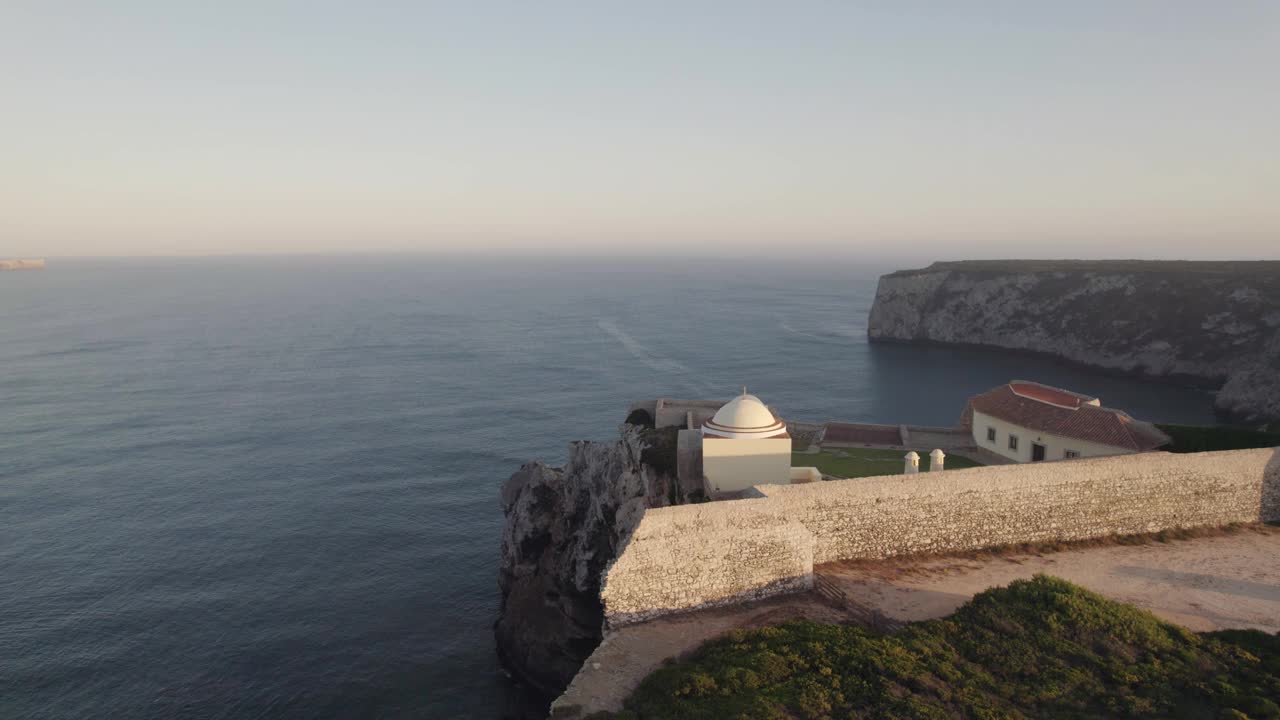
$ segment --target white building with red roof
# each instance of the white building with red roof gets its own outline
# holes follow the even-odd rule
[[[1154,450],[1169,443],[1171,439],[1152,424],[1137,420],[1120,410],[1103,407],[1099,399],[1033,382],[1016,380],[970,399],[961,418],[961,425],[970,430],[976,446],[1018,462],[1031,462],[1146,452]]]

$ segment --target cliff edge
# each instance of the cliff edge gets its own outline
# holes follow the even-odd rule
[[[501,497],[506,520],[502,542],[500,572],[501,609],[495,628],[498,652],[504,664],[515,676],[546,695],[559,695],[602,639],[604,614],[600,596],[601,576],[647,509],[681,501],[675,468],[675,429],[655,430],[633,425],[622,425],[617,443],[578,442],[571,444],[569,461],[564,468],[552,468],[538,461],[524,465],[502,486]]]
[[[1216,403],[1219,412],[1241,421],[1257,423],[1280,420],[1280,262],[1082,261],[968,261],[935,263],[927,268],[895,272],[881,277],[869,320],[868,335],[872,341],[926,342],[985,346],[1048,354],[1091,367],[1189,382],[1218,388]]]

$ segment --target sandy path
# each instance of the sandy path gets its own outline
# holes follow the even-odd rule
[[[1054,574],[1113,599],[1150,610],[1158,616],[1196,631],[1247,627],[1272,632],[1280,631],[1280,531],[1242,531],[1226,536],[1135,546],[1113,546],[1040,555],[1018,555],[980,560],[942,559],[902,563],[832,563],[816,569],[852,597],[898,620],[911,621],[946,616],[978,592],[1039,573]]]
[[[1233,628],[1250,628],[1280,632],[1280,529],[1262,528],[1215,537],[1132,546],[1099,547],[1039,555],[1012,555],[980,559],[950,558],[826,564],[816,571],[850,597],[895,619],[911,621],[945,616],[982,590],[1042,572],[1062,577],[1116,600],[1148,609],[1163,618],[1197,631]],[[765,626],[800,617],[826,622],[847,622],[859,617],[832,606],[813,592],[744,605],[674,616],[620,629],[606,638],[553,707],[553,717],[582,717],[601,710],[618,711],[624,699],[665,659],[685,655],[707,641],[736,628]]]

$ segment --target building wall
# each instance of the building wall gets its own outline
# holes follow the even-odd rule
[[[1154,453],[1080,460],[1067,464],[1006,465],[914,475],[758,487],[757,498],[648,509],[604,578],[601,594],[608,624],[614,626],[679,611],[727,603],[809,587],[813,564],[839,560],[973,549],[1012,543],[1078,539],[1242,522],[1280,521],[1280,448],[1193,454]]]
[[[700,430],[692,429],[683,429],[678,431],[677,442],[677,476],[683,495],[688,496],[697,491],[704,491],[703,478],[702,438]]]
[[[973,415],[973,439],[977,446],[991,451],[1018,462],[1031,462],[1032,442],[1046,446],[1046,461],[1064,460],[1064,451],[1070,449],[1080,453],[1080,457],[1099,457],[1134,453],[1129,449],[1074,439],[1052,434],[1035,431],[1007,422],[974,410]],[[1008,439],[1011,433],[1020,437],[1017,451],[1009,450]],[[997,437],[994,443],[987,440],[987,427],[996,427]]]
[[[789,482],[792,450],[790,439],[786,437],[761,439],[732,439],[704,437],[702,444],[702,457],[703,471],[709,491],[721,493],[737,492],[761,484],[784,484]]]
[[[702,423],[713,416],[716,411],[723,405],[724,401],[689,400],[662,398],[655,403],[655,419],[656,427],[686,427],[694,429],[700,428]],[[692,414],[693,425],[688,425],[688,418]]]

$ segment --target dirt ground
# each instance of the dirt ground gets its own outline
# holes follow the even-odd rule
[[[1216,537],[1138,545],[1124,545],[1038,554],[1018,554],[980,558],[943,557],[929,560],[835,563],[821,566],[815,570],[853,598],[896,620],[915,621],[948,615],[978,592],[1039,573],[1061,577],[1115,600],[1147,609],[1162,618],[1196,631],[1236,628],[1257,629],[1272,633],[1280,631],[1280,530],[1263,526]]]
[[[1197,631],[1233,628],[1250,628],[1280,633],[1280,530],[1261,526],[1215,537],[1067,550],[1060,552],[833,563],[816,568],[820,580],[848,595],[850,608],[814,592],[670,617],[623,628],[609,635],[589,659],[562,697],[553,706],[553,717],[581,717],[600,710],[616,711],[640,682],[666,659],[685,655],[709,640],[734,629],[776,624],[799,617],[822,622],[853,622],[863,620],[869,608],[895,620],[914,621],[946,616],[978,592],[1039,573],[1059,576],[1115,600],[1146,608],[1164,619]]]

